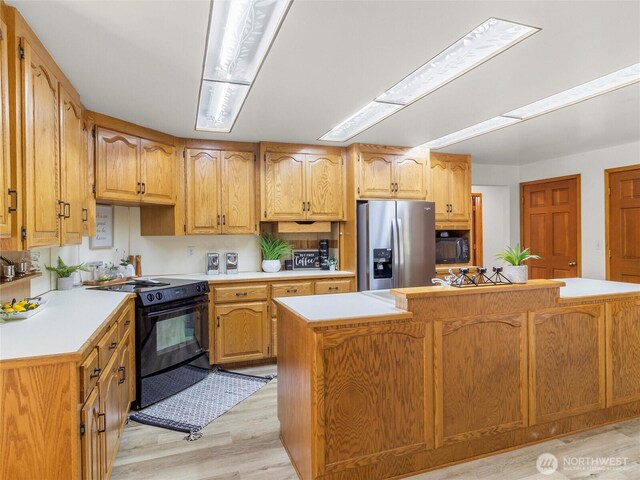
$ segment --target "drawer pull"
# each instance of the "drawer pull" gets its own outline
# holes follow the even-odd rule
[[[130,320],[126,320],[124,324],[125,328],[126,327],[130,325]]]
[[[95,368],[91,374],[89,376],[90,379],[97,378],[100,374],[102,370],[101,368]]]
[[[247,296],[247,292],[237,292],[236,295],[238,297],[240,297]]]
[[[339,290],[339,287],[337,286],[331,286],[329,287],[328,288],[329,291]]]
[[[106,430],[106,417],[105,413],[99,413],[98,416],[98,433],[104,433]],[[102,426],[100,426],[100,421],[102,418]]]
[[[217,327],[220,327],[220,316],[217,316]]]
[[[125,382],[126,380],[126,369],[124,366],[120,366],[118,369],[118,371],[122,374],[120,379],[118,380],[118,384],[121,384]]]
[[[298,289],[296,288],[292,288],[294,289],[287,289],[287,293],[297,293]]]
[[[117,346],[117,342],[114,341],[113,343],[112,341],[108,348],[110,350],[112,350],[116,348]]]

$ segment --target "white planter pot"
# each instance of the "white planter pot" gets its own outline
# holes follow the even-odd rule
[[[265,272],[270,273],[274,273],[280,271],[281,267],[280,261],[278,260],[263,260],[262,263],[262,270]]]
[[[511,265],[503,266],[503,274],[513,283],[527,283],[528,277],[528,267],[525,265],[515,266]]]
[[[60,290],[69,290],[73,288],[74,281],[73,277],[69,277],[61,278],[60,276],[57,280],[57,289]]]

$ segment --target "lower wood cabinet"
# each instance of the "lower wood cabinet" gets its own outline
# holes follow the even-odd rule
[[[240,303],[228,305],[215,306],[216,336],[215,357],[217,363],[226,363],[261,359],[270,356],[270,323],[268,315],[266,302],[253,302],[251,303]]]
[[[606,359],[607,369],[606,394],[608,407],[636,401],[640,401],[640,321],[640,300],[624,301],[607,303],[606,342]]]
[[[82,479],[86,480],[99,480],[103,469],[100,460],[100,441],[101,437],[100,416],[101,409],[100,402],[100,397],[98,393],[98,389],[93,389],[89,395],[81,411],[81,436],[82,434],[81,449]]]

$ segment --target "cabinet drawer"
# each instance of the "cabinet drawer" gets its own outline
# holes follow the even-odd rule
[[[315,285],[315,294],[323,294],[342,293],[346,293],[351,291],[351,279],[346,279],[344,280],[318,281]]]
[[[222,287],[214,287],[214,301],[219,303],[230,302],[256,300],[265,300],[267,297],[267,285],[248,285],[244,286]]]
[[[133,313],[131,308],[127,307],[118,319],[118,328],[119,332],[118,336],[120,343],[124,340],[129,331],[131,331],[133,323]]]
[[[97,348],[93,348],[88,356],[80,365],[80,403],[84,403],[93,388],[96,386],[101,370],[99,366],[99,357]]]
[[[118,344],[118,323],[114,322],[113,324],[98,343],[99,367],[104,369],[115,352]]]
[[[314,295],[314,289],[313,282],[291,282],[289,283],[285,283],[273,284],[271,287],[271,298],[310,295]],[[275,302],[271,302],[271,316],[276,318],[277,312],[277,307]]]

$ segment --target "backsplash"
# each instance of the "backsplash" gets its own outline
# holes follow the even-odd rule
[[[114,237],[113,248],[105,249],[89,249],[89,238],[84,237],[81,245],[40,249],[41,254],[39,263],[43,270],[45,265],[52,265],[59,255],[65,263],[77,264],[82,262],[95,261],[111,262],[117,265],[123,256],[132,255],[141,255],[142,275],[147,276],[170,274],[199,273],[204,271],[207,252],[237,252],[239,256],[239,271],[260,271],[261,257],[258,242],[258,237],[253,235],[210,235],[177,237],[171,236],[141,236],[139,207],[114,206]],[[43,293],[55,287],[55,276],[45,271],[42,276],[31,281],[31,295],[37,295]]]

